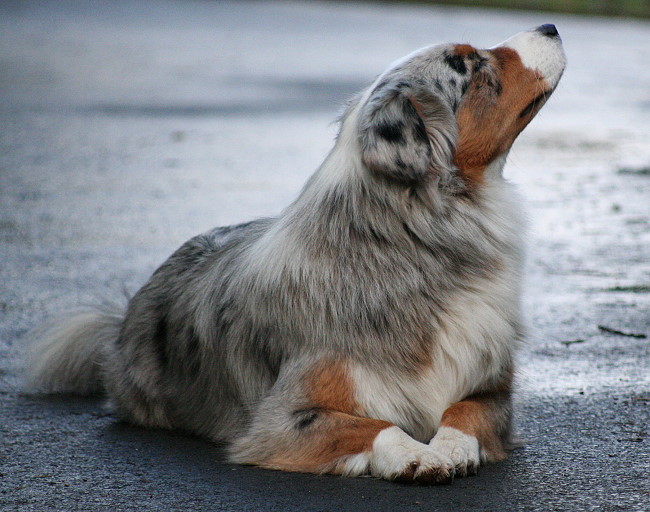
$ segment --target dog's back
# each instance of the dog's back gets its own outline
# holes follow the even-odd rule
[[[130,300],[127,307],[111,304],[87,308],[54,318],[31,333],[28,387],[35,391],[49,393],[107,394],[113,409],[124,418],[146,426],[164,428],[182,428],[216,440],[231,437],[242,422],[245,410],[242,404],[255,402],[277,377],[279,361],[264,360],[262,364],[236,354],[243,348],[241,343],[228,344],[234,336],[255,346],[254,332],[236,334],[231,331],[241,314],[242,297],[233,298],[230,291],[239,271],[241,255],[274,224],[273,219],[261,219],[241,225],[217,228],[189,240],[159,267],[149,280]],[[243,368],[227,370],[235,359],[247,364]],[[246,376],[240,380],[236,374],[238,370]],[[220,414],[213,414],[216,406]]]

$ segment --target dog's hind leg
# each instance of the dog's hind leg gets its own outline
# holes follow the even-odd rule
[[[454,475],[452,460],[430,446],[416,441],[398,427],[386,421],[365,417],[355,400],[353,386],[345,364],[339,361],[322,360],[299,372],[285,372],[268,395],[259,405],[245,434],[234,440],[230,447],[230,460],[234,462],[259,465],[264,467],[289,471],[342,474],[352,476],[367,474],[390,480],[429,483],[448,482]]]

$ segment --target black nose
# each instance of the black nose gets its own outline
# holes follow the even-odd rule
[[[537,31],[544,35],[548,37],[555,37],[559,36],[559,34],[554,24],[545,24],[536,28],[536,32]]]

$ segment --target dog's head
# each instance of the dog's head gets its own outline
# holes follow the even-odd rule
[[[360,100],[358,114],[358,128],[362,162],[374,175],[407,185],[413,185],[456,173],[470,189],[478,185],[485,179],[485,170],[507,152],[517,136],[533,118],[553,91],[560,79],[566,62],[559,34],[553,25],[543,25],[517,35],[497,46],[489,49],[478,49],[466,44],[437,45],[420,50],[395,63],[381,75]]]

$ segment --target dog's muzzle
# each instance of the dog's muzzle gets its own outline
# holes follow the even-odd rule
[[[506,47],[515,50],[519,55],[524,66],[539,72],[547,83],[550,89],[554,89],[561,77],[566,65],[566,58],[559,33],[554,24],[545,24],[518,34],[493,48]]]

